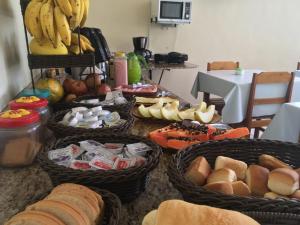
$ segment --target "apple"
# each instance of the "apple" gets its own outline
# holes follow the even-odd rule
[[[79,80],[75,80],[68,78],[64,80],[63,86],[65,90],[68,94],[73,94],[77,96],[80,96],[86,94],[88,90],[86,85],[84,81]]]
[[[103,83],[98,87],[97,92],[97,94],[100,95],[105,95],[109,92],[111,92],[111,90],[110,86],[104,83]]]
[[[87,76],[85,80],[86,85],[89,90],[94,90],[98,88],[101,84],[101,78],[99,74],[91,74]]]

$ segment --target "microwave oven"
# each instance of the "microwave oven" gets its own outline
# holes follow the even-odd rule
[[[152,22],[166,24],[182,24],[191,23],[192,0],[152,0],[151,13],[152,14],[151,19]]]

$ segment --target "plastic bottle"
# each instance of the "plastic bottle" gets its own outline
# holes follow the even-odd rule
[[[114,64],[115,86],[118,87],[124,85],[128,85],[128,77],[127,62],[127,58],[125,53],[123,52],[116,52],[114,59]]]

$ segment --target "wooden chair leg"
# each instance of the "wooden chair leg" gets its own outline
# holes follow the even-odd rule
[[[255,128],[254,137],[255,139],[259,138],[259,134],[260,130],[259,128]]]
[[[205,92],[204,91],[203,100],[203,101],[207,103],[208,104],[209,104],[210,96],[210,94]]]

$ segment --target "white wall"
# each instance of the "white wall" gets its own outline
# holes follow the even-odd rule
[[[193,102],[197,102],[190,96],[190,90],[198,70],[205,70],[207,61],[216,60],[239,60],[243,68],[260,68],[266,70],[286,70],[291,71],[295,70],[296,64],[300,57],[300,31],[299,27],[300,15],[300,0],[193,0],[193,22],[189,25],[182,25],[175,28],[165,28],[155,25],[150,25],[150,0],[91,0],[91,11],[87,25],[100,27],[108,40],[110,47],[113,51],[118,50],[131,51],[133,48],[131,39],[135,36],[145,35],[150,37],[150,49],[156,52],[163,52],[176,51],[189,53],[190,61],[199,65],[199,69],[174,71],[165,74],[162,84],[175,92],[182,97]]]
[[[24,32],[22,21],[21,10],[20,11],[19,1],[1,0],[0,3],[0,71],[0,110],[5,107],[8,101],[10,100],[30,82],[30,78],[27,61],[26,48]]]

